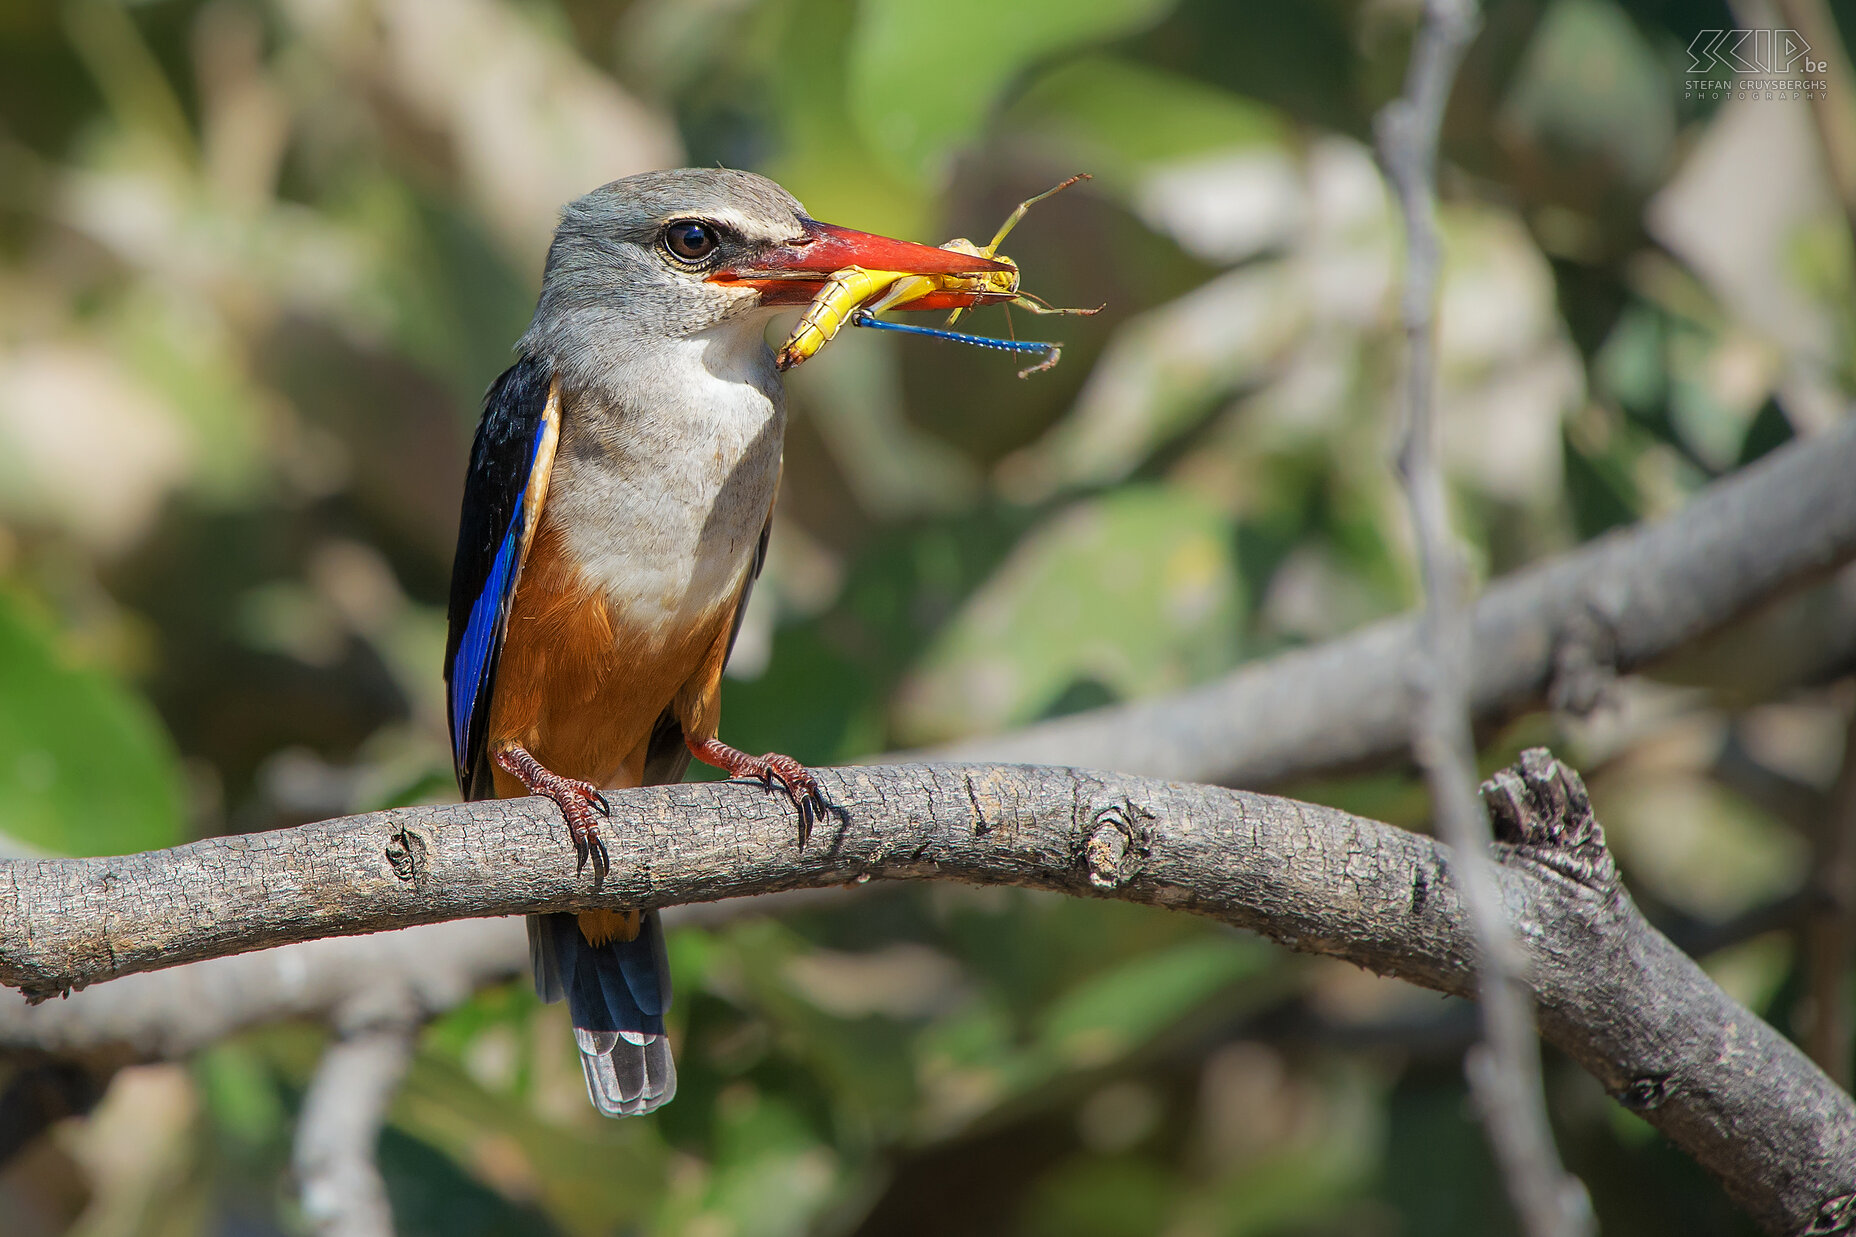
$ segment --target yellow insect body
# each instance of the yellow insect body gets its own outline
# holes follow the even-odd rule
[[[782,371],[807,360],[834,338],[854,310],[899,282],[917,278],[898,272],[869,270],[854,266],[833,272],[824,287],[812,300],[777,356],[776,363]]]
[[[1017,264],[1011,259],[995,251],[1007,228],[988,246],[982,249],[963,237],[941,244],[941,249],[997,261],[1011,267],[1006,271],[993,271],[971,276],[908,276],[896,284],[879,304],[870,305],[872,312],[893,308],[906,309],[910,303],[940,293],[973,296],[976,304],[981,300],[1004,300],[1016,297],[1019,292],[1020,278]]]
[[[921,308],[951,308],[950,326],[967,307],[1007,301],[1036,313],[1094,314],[1095,309],[1054,309],[1043,302],[1021,295],[1018,265],[996,249],[1033,204],[1085,178],[1080,174],[1018,205],[985,248],[961,237],[939,246],[944,250],[1004,262],[1010,269],[969,276],[949,275],[930,276],[850,267],[833,273],[812,301],[777,355],[776,362],[783,371],[804,362],[830,342],[859,308],[874,313],[889,309],[907,310],[919,302],[932,301]]]
[[[942,245],[941,249],[984,257],[1011,264],[1013,269],[972,276],[928,276],[851,267],[834,272],[811,302],[776,357],[779,369],[786,370],[810,358],[832,340],[859,307],[875,312],[895,308],[907,308],[908,304],[941,293],[992,299],[1010,299],[1018,293],[1019,271],[1009,258],[983,251],[962,237]]]

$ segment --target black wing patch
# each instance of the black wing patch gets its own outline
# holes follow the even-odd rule
[[[552,443],[559,426],[547,415],[552,374],[544,364],[525,355],[490,386],[472,449],[451,586],[445,669],[448,693],[448,719],[459,786],[466,799],[488,797],[491,792],[486,748],[489,701],[509,610],[534,514],[526,508],[541,501],[535,473],[552,466]]]

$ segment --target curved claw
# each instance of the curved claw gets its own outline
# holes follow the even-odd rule
[[[591,862],[595,888],[601,885],[610,868],[610,855],[600,835],[597,816],[611,818],[610,803],[598,788],[587,782],[562,776],[547,769],[531,754],[518,745],[511,744],[496,751],[493,758],[498,767],[520,780],[531,792],[551,799],[562,812],[577,856],[576,873],[583,871]]]
[[[592,866],[595,885],[602,883],[610,868],[610,855],[602,838],[594,825],[570,821],[570,833],[575,846],[578,861],[576,871],[583,871],[590,861]]]
[[[602,838],[595,832],[589,831],[583,834],[576,834],[574,838],[578,860],[576,872],[583,870],[591,861],[595,886],[601,884],[610,870],[610,856]]]
[[[770,776],[778,777],[782,788],[799,812],[799,845],[803,847],[808,839],[814,823],[825,814],[826,804],[822,794],[809,770],[789,757],[771,753],[764,757]]]
[[[810,771],[793,758],[777,753],[751,756],[714,739],[688,742],[688,747],[696,757],[737,777],[755,779],[767,790],[774,789],[776,779],[781,790],[794,805],[799,815],[799,843],[803,848],[815,822],[827,813],[829,806]]]
[[[802,848],[808,840],[815,822],[824,815],[825,805],[821,794],[807,771],[800,767],[794,769],[795,776],[789,778],[788,772],[774,767],[773,757],[769,755],[765,784],[770,791],[775,778],[779,781],[780,788],[794,804],[800,815],[798,843]]]

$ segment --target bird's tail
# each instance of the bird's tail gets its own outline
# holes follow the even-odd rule
[[[670,1100],[676,1092],[676,1074],[663,1019],[670,1003],[670,981],[663,934],[656,910],[639,917],[635,935],[594,933],[601,943],[589,939],[576,913],[552,913],[527,918],[531,961],[538,994],[544,1002],[567,1000],[592,1104],[607,1116],[647,1114]]]

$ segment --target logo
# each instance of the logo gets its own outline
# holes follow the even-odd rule
[[[1811,60],[1809,44],[1797,31],[1789,29],[1717,29],[1701,31],[1689,45],[1690,64],[1687,71],[1692,75],[1704,75],[1719,71],[1741,74],[1786,74],[1796,69],[1807,75],[1826,73],[1827,63],[1822,60]]]
[[[1820,97],[1827,91],[1827,60],[1813,59],[1808,41],[1795,29],[1709,29],[1700,31],[1688,46],[1689,62],[1685,98],[1794,99]]]

